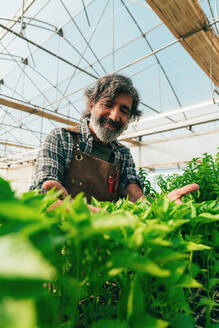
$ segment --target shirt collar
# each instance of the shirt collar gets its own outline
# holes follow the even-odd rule
[[[88,126],[89,122],[89,118],[85,118],[81,120],[81,125],[79,126],[78,127],[81,133],[81,140],[85,142],[87,142],[89,138],[90,139],[93,140],[93,138],[90,130]]]

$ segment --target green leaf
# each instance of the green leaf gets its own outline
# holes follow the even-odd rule
[[[38,325],[37,328],[49,328],[49,327],[53,328],[57,327],[58,313],[58,309],[55,303],[55,297],[51,296],[48,292],[47,294],[37,298],[35,301],[36,310],[37,314],[37,321]],[[52,290],[55,291],[55,289]],[[48,290],[48,285],[47,288]]]
[[[74,278],[66,277],[68,276],[64,277],[60,276],[60,281],[63,287],[65,288],[66,292],[69,296],[70,301],[73,306],[77,306],[77,303],[82,296],[83,296],[84,290],[83,285],[82,287],[80,282]]]
[[[81,299],[85,292],[84,288],[79,281],[74,278],[71,278],[65,275],[65,276],[60,275],[59,281],[58,281],[63,291],[61,297],[62,295],[61,302],[61,307],[63,308],[65,315],[66,315],[70,318],[69,325],[70,327],[74,327],[75,325],[76,320],[78,316],[78,303],[80,299]]]
[[[153,203],[151,207],[154,214],[154,215],[158,217],[162,220],[167,220],[168,218],[168,217],[167,213],[169,208],[170,202],[168,197],[163,195],[159,197],[156,202]]]
[[[186,274],[184,274],[177,283],[176,285],[175,283],[175,287],[192,288],[199,288],[203,286],[196,280],[191,276]]]
[[[195,263],[191,263],[190,266],[190,274],[194,277],[196,277],[200,271],[200,267]]]
[[[147,273],[153,276],[162,277],[168,277],[170,274],[169,270],[163,269],[158,266],[158,265],[149,260],[144,260],[146,261],[139,261],[134,263],[130,265],[131,268],[137,271]]]
[[[108,272],[109,276],[115,276],[119,274],[123,271],[123,268],[115,268],[113,269]]]
[[[195,218],[198,218],[200,221],[202,218],[202,221],[206,222],[219,221],[219,214],[204,213],[200,213],[198,217]]]
[[[176,314],[179,310],[181,311],[190,312],[189,304],[188,303],[186,298],[186,294],[183,288],[181,287],[175,288],[173,284],[172,286],[169,286],[167,290],[167,296],[166,301],[168,305],[172,307],[172,311],[173,309]]]
[[[88,208],[86,203],[85,202],[83,193],[79,193],[74,199],[73,204],[72,202],[73,206],[72,207],[77,214],[85,213],[89,215],[90,217],[90,210]]]
[[[159,238],[155,238],[148,240],[148,243],[154,245],[162,246],[164,247],[168,247],[172,246],[172,242],[158,237]]]
[[[135,320],[133,323],[132,327],[135,328],[165,328],[169,325],[168,322],[160,319],[158,319],[148,315],[144,315],[137,318],[135,318]]]
[[[214,278],[216,279],[213,278],[209,280],[209,289],[213,288],[213,287],[217,286],[218,283],[219,285],[219,278]]]
[[[166,277],[170,275],[169,271],[160,267],[154,262],[146,257],[142,257],[135,255],[125,254],[125,252],[116,252],[112,257],[112,261],[108,262],[107,265],[109,267],[110,271],[115,268],[119,269],[126,268],[133,270],[139,273],[145,273],[149,274],[153,276],[164,277]]]
[[[180,313],[175,316],[171,322],[171,327],[174,328],[194,328],[195,324],[194,320],[189,314],[185,313]]]
[[[108,319],[102,319],[100,320],[96,323],[92,324],[91,328],[104,328],[102,327],[107,328],[127,328],[127,322],[123,322],[118,320]]]
[[[203,297],[203,298],[200,299],[199,304],[202,305],[206,305],[212,307],[219,306],[217,305],[219,304],[214,301],[208,298]]]
[[[66,220],[75,226],[81,227],[90,226],[91,220],[91,213],[87,206],[87,205],[83,196],[83,193],[79,193],[74,199],[73,203],[67,197],[64,201],[63,204],[60,208],[61,209],[63,213],[62,215],[66,217]]]
[[[187,219],[179,219],[180,213],[180,211],[178,211],[178,216],[177,220],[169,220],[168,223],[169,228],[173,231],[180,227],[189,222],[189,220]],[[178,204],[177,206],[179,206]]]
[[[32,246],[32,244],[26,239],[20,236],[15,234],[11,234],[0,238],[0,277],[11,278],[30,278],[50,280],[54,277],[56,271],[42,256],[40,252]]]
[[[165,266],[166,269],[170,271],[170,276],[168,276],[167,280],[167,284],[171,284],[169,285],[176,283],[184,273],[186,268],[186,262],[181,260],[177,261],[174,261],[168,262]]]
[[[196,208],[193,203],[190,204],[191,210],[191,216],[192,218],[196,217],[197,214],[196,211],[197,213],[196,209]]]
[[[100,216],[100,218],[98,218],[98,212],[96,216],[97,218],[93,223],[93,228],[97,231],[106,231],[106,232],[110,230],[127,226],[134,227],[134,226],[136,223],[136,219],[131,216],[113,215],[107,215],[107,214],[103,216],[103,214],[99,214]]]
[[[144,314],[145,303],[144,296],[145,298],[144,293],[142,289],[140,280],[137,274],[135,274],[135,276],[131,283],[131,285],[128,298],[127,309],[127,314],[128,318],[138,318],[140,314],[141,315]]]
[[[41,296],[46,294],[46,290],[43,286],[45,280],[25,278],[13,278],[9,277],[7,280],[7,277],[1,277],[0,280],[0,298],[6,298],[10,297],[18,299],[22,299],[26,298],[35,299]]]
[[[0,315],[1,319],[0,326],[2,328],[38,328],[37,321],[36,312],[34,302],[33,300],[16,300],[9,298],[7,298],[0,303]]]
[[[171,250],[171,249],[162,248],[162,250],[160,247],[159,252],[156,248],[151,252],[151,256],[155,262],[161,264],[159,265],[164,265],[169,262],[174,261],[185,258],[186,256],[185,254]]]
[[[193,242],[185,242],[184,244],[186,248],[186,251],[192,251],[209,250],[212,248],[210,247],[202,244],[198,244]]]
[[[0,201],[11,200],[15,199],[14,198],[14,193],[11,188],[9,182],[0,177]]]
[[[41,195],[38,190],[34,190],[32,191],[26,192],[22,194],[20,200],[23,204],[30,205],[34,207],[41,206],[42,202],[47,195],[41,193]]]
[[[11,200],[13,201],[8,201],[0,202],[0,218],[3,218],[7,220],[18,220],[23,221],[36,220],[40,220],[41,218],[41,214],[39,210],[35,208],[30,207],[24,204],[23,204],[16,200]]]

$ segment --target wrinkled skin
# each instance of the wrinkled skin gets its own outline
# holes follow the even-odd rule
[[[169,197],[170,201],[174,201],[177,204],[181,204],[183,203],[181,199],[182,197],[183,196],[191,192],[196,191],[199,189],[199,185],[197,184],[188,184],[190,185],[185,185],[184,187],[177,189],[176,189],[172,191],[168,194],[168,199]]]

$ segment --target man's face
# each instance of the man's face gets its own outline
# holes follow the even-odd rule
[[[121,135],[124,130],[127,129],[130,116],[131,112],[132,102],[133,100],[131,96],[127,94],[122,94],[113,99],[109,97],[104,98],[100,98],[96,103],[97,104],[90,103],[90,110],[91,114],[89,127],[92,133],[96,135],[98,139],[105,143],[108,143],[116,140],[119,135]]]

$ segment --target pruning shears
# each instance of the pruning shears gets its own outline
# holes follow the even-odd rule
[[[114,194],[117,190],[118,186],[119,176],[118,172],[113,176],[109,176],[108,179],[108,186],[109,184],[108,190],[110,193],[114,192]]]

